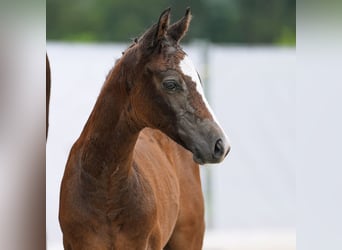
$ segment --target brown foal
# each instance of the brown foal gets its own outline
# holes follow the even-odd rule
[[[126,50],[109,73],[91,114],[80,136],[70,151],[61,187],[59,218],[63,236],[64,248],[69,250],[124,249],[159,250],[163,249],[178,250],[198,250],[202,248],[205,225],[204,218],[204,205],[201,187],[198,164],[221,162],[228,153],[230,146],[223,131],[217,122],[204,96],[199,77],[190,59],[178,43],[187,32],[191,18],[190,9],[187,9],[185,16],[175,23],[169,26],[170,9],[166,9],[161,15],[158,22],[149,29]]]

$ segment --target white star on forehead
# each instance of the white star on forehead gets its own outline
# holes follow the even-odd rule
[[[190,76],[195,83],[196,83],[196,88],[198,84],[201,88],[199,89],[197,89],[201,91],[201,94],[203,94],[203,89],[201,85],[200,78],[199,80],[198,74],[194,66],[194,65],[190,59],[186,54],[185,56],[181,62],[180,65],[182,71],[185,75]]]

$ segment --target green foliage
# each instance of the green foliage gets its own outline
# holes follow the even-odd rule
[[[187,6],[192,7],[193,21],[185,41],[197,38],[205,39],[217,43],[273,44],[288,45],[295,45],[296,29],[295,11],[296,7],[296,0],[290,0],[189,0],[185,1],[167,0],[73,0],[47,0],[47,39],[52,40],[87,41],[122,41],[126,42],[142,33],[157,20],[161,11],[168,7],[172,8],[173,22],[183,15]]]

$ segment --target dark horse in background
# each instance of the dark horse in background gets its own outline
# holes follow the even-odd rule
[[[124,249],[159,250],[164,249],[201,250],[205,228],[204,215],[204,204],[201,187],[198,164],[221,162],[228,153],[230,146],[223,131],[216,121],[205,99],[199,77],[190,59],[178,44],[187,31],[191,18],[190,9],[187,9],[185,16],[175,23],[169,26],[170,9],[166,9],[161,15],[158,22],[149,29],[126,50],[109,73],[91,114],[80,136],[71,149],[61,186],[59,218],[63,236],[64,248],[69,250]]]

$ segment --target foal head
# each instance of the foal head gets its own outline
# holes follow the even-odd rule
[[[150,127],[159,129],[179,144],[192,152],[194,161],[200,164],[221,162],[229,152],[230,146],[224,132],[217,122],[204,96],[200,79],[192,62],[188,56],[179,45],[180,41],[187,32],[191,18],[190,9],[186,10],[185,16],[176,23],[169,25],[170,9],[166,9],[161,15],[158,22],[148,30],[127,49],[118,63],[122,64],[126,69],[125,74],[127,78],[126,83],[129,93],[130,105],[135,123],[142,127]]]

